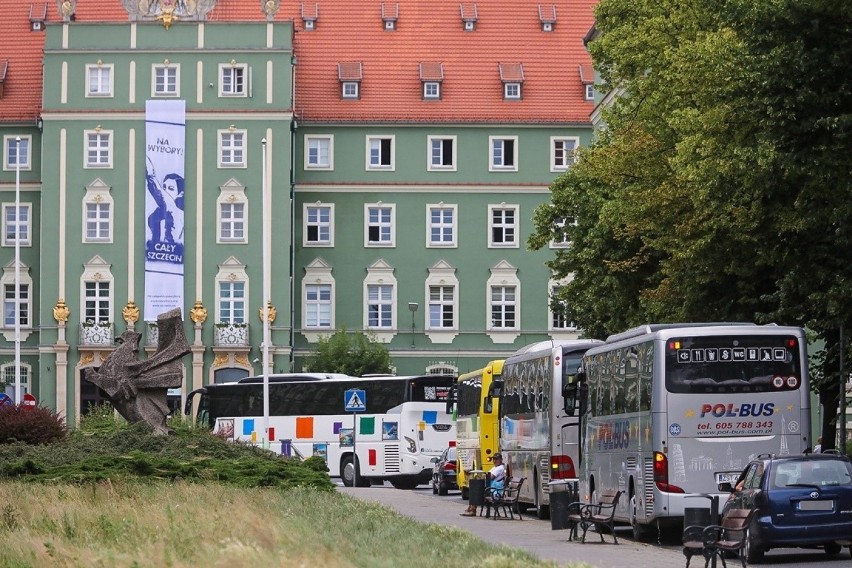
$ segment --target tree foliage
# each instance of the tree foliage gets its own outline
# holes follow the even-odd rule
[[[813,370],[827,416],[834,417],[839,393],[838,329],[852,325],[852,159],[852,74],[847,71],[852,57],[852,3],[829,0],[601,0],[596,13],[597,37],[589,46],[605,86],[615,95],[603,110],[604,127],[594,144],[581,152],[577,165],[552,184],[552,203],[537,210],[530,245],[538,249],[551,240],[566,237],[572,243],[549,263],[559,277],[574,275],[562,293],[567,317],[598,338],[649,321],[753,321],[806,326],[826,347]],[[824,430],[823,440],[834,440],[833,430]],[[577,223],[559,223],[569,217]]]
[[[388,350],[384,345],[365,333],[358,331],[349,334],[344,328],[329,336],[320,338],[314,354],[308,358],[305,371],[316,372],[342,373],[354,376],[362,376],[368,374],[382,374],[391,372],[391,360]]]

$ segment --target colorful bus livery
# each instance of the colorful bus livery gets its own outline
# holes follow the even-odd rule
[[[330,477],[340,477],[345,485],[369,485],[371,481],[389,480],[394,487],[409,489],[431,480],[433,462],[455,438],[455,428],[445,406],[455,377],[448,375],[424,375],[411,377],[334,378],[313,380],[274,380],[269,382],[269,414],[267,435],[262,431],[263,415],[263,384],[255,381],[211,385],[190,393],[187,407],[198,396],[199,419],[220,434],[266,447],[273,451],[302,458],[319,456],[327,461]],[[344,393],[352,389],[365,391],[366,412],[344,412]]]
[[[712,324],[663,324],[643,326],[608,338],[605,344],[587,351],[579,379],[585,383],[586,396],[580,473],[581,497],[592,501],[601,490],[621,490],[624,494],[615,513],[616,520],[630,523],[638,539],[652,537],[659,522],[682,523],[685,507],[707,507],[702,494],[718,494],[718,483],[735,479],[752,457],[764,453],[779,455],[799,453],[810,445],[808,376],[805,337],[802,328],[720,323]]]

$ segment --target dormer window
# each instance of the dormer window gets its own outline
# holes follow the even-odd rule
[[[594,101],[594,70],[592,64],[581,64],[579,67],[579,74],[581,83],[584,85],[584,99],[588,101]]]
[[[439,62],[420,62],[420,77],[423,87],[423,100],[437,100],[441,98],[441,86],[443,79],[443,64]]]
[[[522,97],[522,86],[524,79],[523,66],[519,63],[500,63],[499,66],[501,83],[503,83],[504,89],[504,100],[520,100]]]
[[[387,31],[392,31],[396,30],[397,21],[399,16],[399,4],[388,4],[382,3],[381,7],[382,11],[382,19],[384,23],[384,29]]]
[[[4,86],[8,65],[8,59],[0,59],[0,100],[3,96]]]
[[[316,21],[318,18],[318,4],[314,3],[313,5],[303,3],[301,6],[301,18],[302,16],[304,30],[308,31],[312,31],[316,29]]]
[[[461,18],[463,23],[463,27],[465,31],[474,31],[478,17],[477,5],[474,3],[463,4],[460,5]]]
[[[546,6],[548,5],[539,5],[538,9],[542,30],[543,32],[552,32],[556,22],[556,6],[554,5]]]
[[[48,7],[46,3],[38,7],[35,4],[31,4],[29,15],[29,19],[31,23],[31,31],[42,31],[45,29],[45,25]]]
[[[362,66],[361,62],[342,62],[338,64],[339,80],[341,84],[341,95],[343,99],[360,99],[360,85],[362,78]]]

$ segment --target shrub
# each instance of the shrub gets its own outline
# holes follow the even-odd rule
[[[0,408],[0,444],[6,444],[20,442],[33,445],[48,444],[65,439],[67,435],[67,430],[64,419],[52,409],[39,406],[32,408],[17,406],[5,406]]]

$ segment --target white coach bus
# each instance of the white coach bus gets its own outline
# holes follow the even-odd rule
[[[230,438],[254,443],[285,455],[303,458],[318,456],[326,460],[330,477],[340,477],[345,485],[352,486],[356,481],[362,485],[388,480],[395,488],[409,489],[431,481],[433,462],[456,437],[452,416],[447,413],[447,400],[455,378],[451,375],[392,376],[363,378],[340,376],[321,378],[308,374],[303,377],[271,377],[269,381],[269,413],[268,436],[262,430],[263,404],[263,386],[261,377],[251,377],[236,383],[212,384],[192,392],[188,396],[185,413],[190,415],[193,403],[197,397],[197,421]],[[350,413],[344,411],[344,393],[352,389],[363,390],[366,396],[366,412]]]
[[[710,503],[701,494],[716,494],[724,501],[717,484],[735,480],[750,459],[762,453],[784,454],[801,452],[810,445],[810,414],[806,340],[802,328],[733,323],[644,325],[609,337],[604,345],[589,350],[583,359],[582,388],[588,395],[584,406],[580,490],[582,499],[595,502],[595,495],[605,490],[623,491],[614,518],[632,525],[636,539],[652,538],[664,520],[682,524],[685,507],[708,507]]]
[[[525,477],[517,507],[523,511],[533,505],[539,518],[547,518],[549,514],[549,481],[554,480],[576,478],[578,462],[579,416],[577,410],[577,386],[576,377],[583,355],[589,348],[602,343],[596,340],[550,340],[529,345],[519,350],[504,362],[502,373],[503,384],[499,405],[500,427],[500,447],[505,463],[513,477]]]

